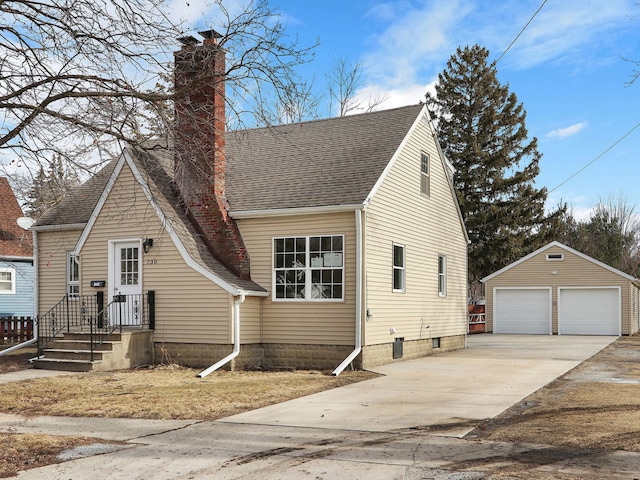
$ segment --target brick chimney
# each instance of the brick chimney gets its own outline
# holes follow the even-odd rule
[[[241,278],[250,279],[249,258],[237,225],[228,214],[228,205],[225,198],[225,67],[225,52],[218,43],[219,34],[211,30],[199,33],[205,38],[202,44],[192,36],[181,38],[182,48],[174,53],[175,61],[174,83],[176,92],[174,133],[175,149],[174,168],[175,184],[182,204],[189,218],[212,254],[224,265]]]

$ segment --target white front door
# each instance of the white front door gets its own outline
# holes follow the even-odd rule
[[[113,324],[121,325],[141,325],[143,307],[142,288],[141,247],[139,241],[131,241],[127,242],[113,242],[113,291],[110,300],[112,305],[110,313]]]

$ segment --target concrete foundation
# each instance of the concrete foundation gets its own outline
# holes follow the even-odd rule
[[[398,358],[393,358],[393,351],[394,343],[389,343],[363,347],[362,354],[362,368],[369,369],[378,366],[434,355],[445,352],[462,349],[465,345],[465,335],[457,335],[459,336],[440,337],[436,339],[411,340],[402,342],[402,357]],[[434,345],[439,342],[439,346]]]
[[[270,343],[268,344],[249,344],[241,346],[239,355],[223,368],[227,369],[251,370],[258,369],[272,370],[281,369],[308,369],[331,370],[338,366],[353,350],[353,346]],[[439,338],[439,347],[434,345],[434,339],[404,341],[401,358],[393,359],[393,343],[389,343],[364,347],[353,363],[353,368],[366,369],[378,366],[464,348],[465,335]],[[155,362],[159,364],[166,363],[174,363],[199,368],[205,368],[217,362],[232,352],[232,345],[177,343],[154,343]]]

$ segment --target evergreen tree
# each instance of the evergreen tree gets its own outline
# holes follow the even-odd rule
[[[547,217],[545,213],[546,189],[535,189],[534,181],[539,172],[540,155],[535,137],[529,141],[525,121],[526,113],[515,94],[509,92],[509,86],[499,83],[495,63],[488,64],[489,51],[476,45],[458,49],[448,62],[445,70],[438,77],[435,97],[427,93],[427,100],[444,153],[456,169],[454,180],[460,206],[471,241],[469,248],[469,283],[472,288],[480,279],[539,247],[553,232],[552,221],[555,216]]]
[[[34,219],[38,219],[43,213],[54,205],[71,189],[79,185],[80,181],[78,176],[75,171],[69,168],[65,168],[60,157],[57,157],[49,163],[47,171],[41,165],[27,194],[25,206],[27,214]]]

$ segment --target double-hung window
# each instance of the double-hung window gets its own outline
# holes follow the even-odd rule
[[[438,294],[442,297],[446,296],[447,292],[447,257],[443,255],[438,255]]]
[[[393,243],[393,292],[405,292],[405,249],[404,245],[397,244]]]
[[[423,195],[430,196],[430,171],[429,156],[426,152],[421,152],[421,171],[420,176],[421,184],[421,192]]]
[[[80,270],[79,261],[78,257],[73,255],[69,250],[67,253],[67,262],[66,283],[67,293],[70,298],[78,298],[80,293]]]
[[[273,300],[310,301],[332,301],[344,299],[344,235],[325,235],[323,236],[307,236],[274,238],[273,249],[274,282],[273,291]]]
[[[0,268],[0,294],[16,294],[16,282],[15,269],[11,268]]]

